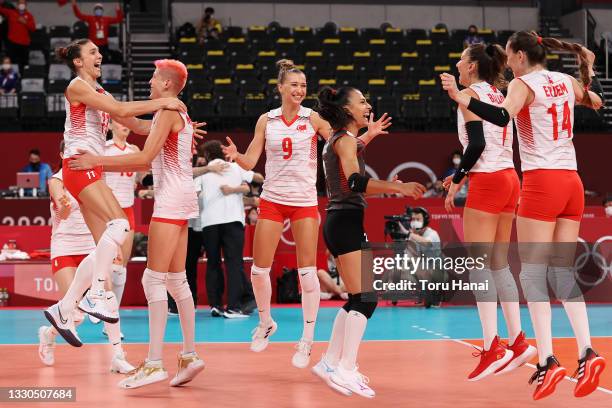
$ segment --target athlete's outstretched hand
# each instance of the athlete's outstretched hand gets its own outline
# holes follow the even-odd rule
[[[448,92],[448,94],[451,99],[455,100],[459,93],[459,89],[458,89],[455,76],[451,74],[447,73],[441,73],[440,76],[442,86],[444,90]]]
[[[205,135],[207,134],[207,130],[202,129],[200,129],[208,124],[205,122],[193,122],[192,124],[194,131],[194,137],[199,140],[203,140]]]
[[[164,109],[177,111],[181,112],[185,112],[187,111],[187,107],[186,106],[182,101],[177,98],[172,97],[168,97],[166,98],[162,98],[161,100],[163,108]]]
[[[225,138],[229,146],[222,146],[222,149],[227,161],[233,162],[237,159],[238,153],[237,148],[229,136]]]
[[[452,182],[453,175],[450,175],[445,178],[443,182],[443,188],[448,191]]]
[[[392,119],[386,112],[376,121],[374,121],[374,114],[370,113],[368,124],[368,133],[372,138],[381,135],[385,135],[389,133],[386,129],[392,125],[391,121]]]
[[[69,168],[72,170],[87,170],[92,169],[96,167],[97,160],[97,156],[94,155],[85,150],[81,149],[77,149],[78,154],[70,158],[69,163]]]
[[[401,189],[401,195],[411,197],[414,199],[418,199],[425,193],[426,189],[422,184],[415,182],[410,182],[408,183],[402,183],[400,187]]]

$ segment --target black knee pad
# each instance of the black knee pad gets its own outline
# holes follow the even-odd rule
[[[377,295],[373,292],[366,293],[360,293],[355,295],[351,304],[351,310],[356,311],[364,315],[367,319],[371,318],[377,306]]]
[[[349,292],[348,296],[348,300],[347,301],[342,307],[347,313],[351,310],[351,306],[356,295],[350,294]]]

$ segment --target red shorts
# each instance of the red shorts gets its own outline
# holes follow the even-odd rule
[[[135,230],[135,217],[134,210],[133,206],[131,207],[123,208],[123,210],[129,222],[130,228],[131,230]]]
[[[102,180],[102,176],[103,170],[102,166],[95,167],[94,169],[88,170],[71,170],[69,166],[70,157],[63,160],[62,167],[62,173],[64,186],[80,204],[79,195],[82,190],[89,185],[99,180]]]
[[[271,202],[264,199],[260,199],[260,203],[258,209],[259,219],[265,219],[283,223],[285,219],[289,219],[291,222],[306,218],[314,218],[318,220],[319,218],[318,206],[301,207],[297,206],[292,206]]]
[[[158,217],[152,217],[151,220],[157,222],[170,224],[180,226],[180,227],[184,226],[188,224],[188,220],[171,219]]]
[[[584,190],[582,182],[577,172],[573,170],[549,169],[537,169],[524,172],[518,215],[522,217],[549,222],[554,222],[558,217],[577,221],[581,220],[584,209]]]
[[[465,207],[490,213],[497,214],[504,212],[514,213],[519,199],[520,185],[519,179],[515,169],[511,168],[489,173],[479,172],[469,173],[469,183],[467,197]]]
[[[73,255],[61,256],[51,259],[52,271],[55,274],[60,270],[67,267],[72,267],[77,268],[79,265],[87,255],[84,255]]]

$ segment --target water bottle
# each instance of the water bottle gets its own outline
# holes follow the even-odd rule
[[[0,288],[0,307],[6,307],[8,303],[8,294],[6,290],[6,288],[2,288],[1,290]]]

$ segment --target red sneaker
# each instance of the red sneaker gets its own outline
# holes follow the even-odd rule
[[[533,400],[539,400],[551,394],[555,391],[556,386],[564,377],[566,373],[566,369],[560,366],[560,364],[554,356],[548,356],[546,365],[542,367],[537,363],[537,371],[532,376],[529,381],[530,384],[537,380],[537,385],[533,395]]]
[[[513,353],[512,351],[505,348],[499,343],[499,336],[496,336],[492,342],[489,350],[479,349],[479,351],[472,354],[475,357],[480,357],[480,361],[477,367],[468,375],[468,381],[478,381],[493,373],[502,366],[506,365],[508,361],[512,359]]]
[[[523,365],[533,358],[537,353],[537,349],[525,341],[525,333],[521,331],[512,345],[504,346],[509,350],[513,352],[513,355],[506,365],[499,368],[494,374],[497,375],[507,373]]]
[[[604,358],[599,356],[592,348],[587,348],[585,355],[582,359],[578,360],[578,367],[572,377],[573,378],[577,378],[578,381],[574,391],[574,397],[583,397],[593,392],[597,387],[599,383],[599,377],[605,368],[606,362]]]

